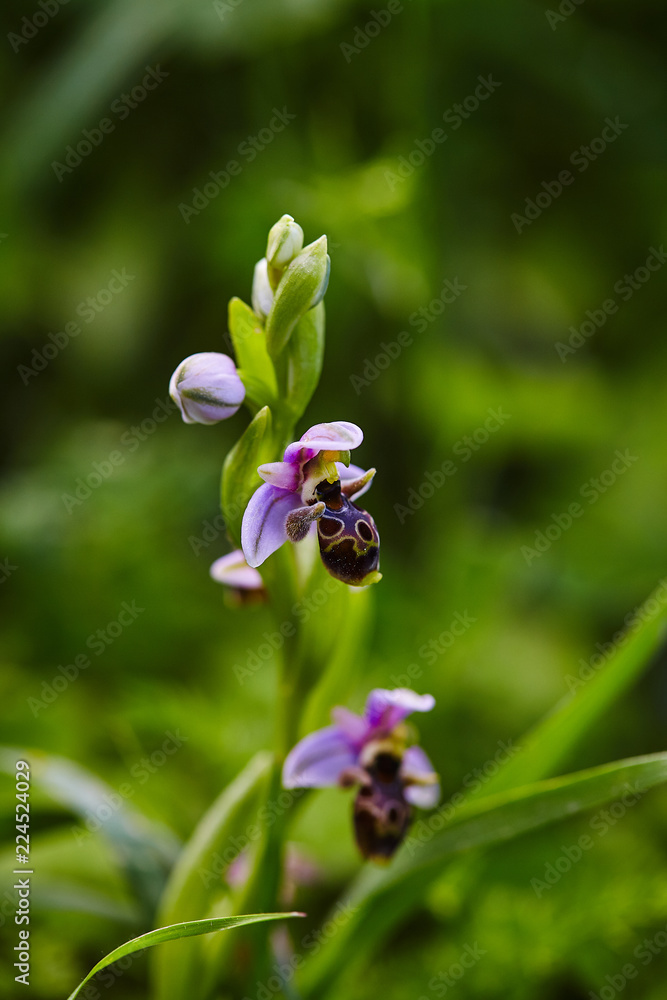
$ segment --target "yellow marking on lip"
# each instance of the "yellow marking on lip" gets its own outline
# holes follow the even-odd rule
[[[328,483],[335,483],[340,477],[335,464],[335,460],[326,460],[323,455],[324,460],[323,465],[324,463],[325,477]],[[324,453],[324,455],[331,454],[329,453]]]
[[[340,477],[336,469],[335,463],[340,462],[346,466],[350,465],[350,454],[349,450],[344,451],[336,450],[323,450],[320,455],[323,464],[327,471],[327,481],[334,482]]]

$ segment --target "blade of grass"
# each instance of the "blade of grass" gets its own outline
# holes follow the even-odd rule
[[[233,836],[243,833],[246,826],[266,797],[273,757],[267,753],[258,753],[223,791],[201,819],[173,869],[161,900],[158,915],[160,922],[171,925],[178,919],[190,919],[210,913],[211,904],[215,894],[221,892],[223,867],[219,863],[228,856]],[[176,954],[169,949],[153,955],[152,969],[157,1000],[178,1000],[193,997],[193,973],[203,965],[200,942],[193,941]]]
[[[616,649],[605,665],[571,695],[562,700],[553,710],[520,740],[521,752],[507,760],[493,777],[468,795],[467,799],[479,798],[538,780],[554,772],[582,737],[631,686],[648,666],[662,644],[667,633],[667,607],[658,596],[665,588],[666,582],[662,581],[642,606],[648,617],[638,623]],[[650,618],[651,601],[658,604],[658,611]]]
[[[132,939],[110,952],[99,962],[94,967],[69,996],[68,1000],[75,1000],[81,990],[96,974],[122,958],[158,944],[173,940],[215,932],[254,923],[306,916],[298,912],[288,912],[284,913],[258,914],[190,921],[188,921],[159,928]]]

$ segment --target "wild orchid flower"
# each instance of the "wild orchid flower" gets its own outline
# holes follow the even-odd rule
[[[234,362],[225,354],[214,352],[203,352],[190,356],[182,361],[171,377],[169,388],[170,397],[177,403],[185,423],[212,424],[232,416],[239,408],[243,402],[246,390],[239,376]]]
[[[419,746],[407,746],[409,733],[404,721],[410,713],[430,711],[436,703],[431,695],[420,695],[405,687],[392,690],[376,689],[369,694],[363,717],[340,706],[332,711],[333,725],[309,734],[290,751],[284,763],[282,781],[285,788],[359,785],[354,807],[354,824],[357,843],[364,857],[379,861],[388,861],[403,840],[412,818],[412,807],[433,808],[441,795],[438,778],[429,759]]]
[[[283,461],[260,465],[257,472],[266,481],[254,493],[246,509],[242,526],[242,547],[249,566],[258,567],[288,539],[295,543],[304,539],[312,525],[316,522],[321,558],[328,572],[338,579],[353,586],[367,585],[379,579],[379,537],[373,518],[353,503],[370,487],[376,469],[365,471],[350,463],[350,451],[361,444],[364,435],[357,425],[344,421],[313,425],[300,439],[286,447]]]

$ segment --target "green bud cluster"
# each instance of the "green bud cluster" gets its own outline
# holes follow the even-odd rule
[[[303,230],[290,215],[284,215],[269,231],[265,256],[255,266],[252,291],[252,307],[234,296],[229,303],[228,323],[240,376],[246,390],[245,402],[255,418],[226,459],[223,471],[222,506],[232,537],[238,541],[241,519],[236,515],[261,481],[256,472],[257,466],[279,452],[291,438],[293,428],[305,410],[317,386],[322,370],[325,334],[325,317],[323,300],[328,284],[330,265],[326,235],[305,247]]]

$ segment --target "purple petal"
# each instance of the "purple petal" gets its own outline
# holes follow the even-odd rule
[[[363,744],[368,734],[369,727],[365,718],[342,707],[337,707],[332,710],[332,718],[337,728],[344,733],[352,745],[360,748]]]
[[[400,769],[401,777],[405,780],[412,780],[416,783],[407,785],[404,791],[405,798],[412,804],[424,809],[433,808],[437,803],[440,797],[440,783],[434,780],[435,774],[432,764],[425,752],[419,746],[412,746],[405,751]]]
[[[364,714],[371,728],[389,731],[411,713],[417,711],[422,712],[431,711],[435,704],[435,700],[431,694],[420,695],[407,688],[398,688],[393,690],[381,689],[375,689],[369,694]]]
[[[303,434],[299,441],[289,445],[285,451],[284,458],[286,462],[304,464],[321,451],[349,451],[359,446],[363,440],[363,433],[357,425],[346,421],[333,421],[335,422],[316,424]]]
[[[343,732],[336,726],[330,726],[310,734],[303,739],[290,751],[283,766],[282,783],[285,788],[304,787],[323,787],[337,784],[340,774],[347,768],[354,765],[357,760],[357,755]]]
[[[243,517],[241,538],[243,551],[247,562],[251,567],[258,567],[287,540],[285,525],[287,517],[291,510],[301,506],[300,496],[265,483],[257,489],[250,500]]]
[[[261,465],[257,470],[259,474],[267,483],[284,490],[295,492],[299,489],[302,479],[298,465],[287,462],[274,462]]]
[[[213,580],[229,587],[245,590],[255,590],[263,588],[263,581],[258,571],[247,565],[242,550],[236,550],[216,560],[210,567],[210,574]]]
[[[233,361],[226,355],[215,352],[203,352],[186,358],[177,368],[171,377],[169,389],[170,395],[180,408],[184,422],[191,423],[211,424],[231,416],[238,410],[245,397],[245,388],[238,374]]]
[[[340,478],[341,486],[344,486],[346,482],[352,482],[355,480],[360,479],[366,474],[366,470],[351,463],[347,468],[342,462],[335,462]],[[369,490],[372,484],[373,480],[371,479],[360,489],[352,495],[349,499],[355,501]]]

